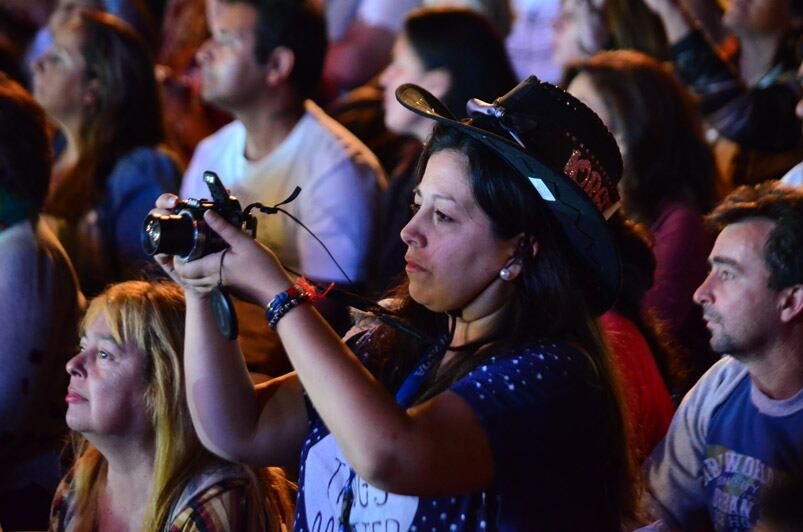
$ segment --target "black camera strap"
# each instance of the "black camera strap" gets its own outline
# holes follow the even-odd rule
[[[235,340],[238,336],[238,322],[233,303],[230,296],[224,288],[222,283],[223,265],[224,258],[230,248],[226,247],[221,253],[219,271],[219,278],[217,286],[210,292],[210,302],[215,322],[220,333],[229,341]]]

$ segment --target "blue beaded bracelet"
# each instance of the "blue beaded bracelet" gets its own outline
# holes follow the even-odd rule
[[[276,295],[266,306],[266,318],[270,327],[275,329],[280,319],[293,308],[309,300],[310,298],[310,293],[296,285],[287,290]]]

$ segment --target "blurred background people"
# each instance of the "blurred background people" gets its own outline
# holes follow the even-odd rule
[[[65,432],[63,395],[66,384],[63,368],[76,343],[77,324],[82,302],[75,273],[63,248],[39,216],[50,181],[51,154],[44,112],[23,88],[0,73],[0,231],[0,363],[3,369],[0,375],[0,519],[7,530],[45,529],[47,525],[47,509],[59,476],[58,456]]]
[[[556,22],[553,52],[556,64],[564,69],[574,62],[588,59],[600,51],[608,50],[629,49],[637,50],[659,59],[665,59],[668,55],[668,47],[666,37],[659,18],[652,12],[642,0],[561,0],[560,13]]]
[[[283,213],[269,216],[255,212],[258,218],[257,240],[274,249],[286,266],[321,283],[334,282],[357,289],[367,283],[370,253],[373,248],[380,192],[385,187],[385,176],[375,156],[356,137],[330,117],[310,99],[319,86],[327,44],[323,15],[310,1],[288,2],[281,0],[240,0],[217,4],[208,15],[213,33],[197,53],[202,75],[201,93],[204,100],[229,112],[236,119],[202,141],[195,151],[181,185],[181,197],[210,197],[202,177],[205,170],[213,170],[244,206],[257,201],[269,207],[285,200],[300,185],[301,195],[283,208],[303,222],[326,245],[339,264],[335,263],[316,239]],[[273,376],[289,369],[275,341],[265,334],[262,308],[238,303],[241,325],[240,340],[250,364]],[[319,308],[340,331],[348,328],[346,309],[324,300]]]
[[[154,76],[154,65],[144,41],[126,24],[109,14],[80,10],[53,28],[54,42],[49,51],[37,60],[34,76],[34,95],[58,127],[64,141],[54,165],[45,211],[55,218],[59,236],[75,264],[85,293],[96,294],[109,282],[141,275],[140,269],[151,262],[141,249],[140,234],[142,221],[155,197],[164,192],[177,190],[180,173],[174,158],[162,145],[164,132],[158,88]]]
[[[331,42],[324,67],[324,79],[337,92],[348,90],[367,83],[384,69],[390,61],[392,48],[397,36],[401,32],[407,15],[415,9],[423,7],[462,7],[473,10],[487,18],[503,40],[510,31],[513,17],[509,0],[336,0],[325,2]]]
[[[724,59],[717,48],[699,27],[682,0],[645,0],[661,18],[672,49],[672,60],[679,76],[698,95],[700,109],[709,126],[707,137],[714,144],[721,173],[729,184],[753,183],[781,176],[803,158],[803,140],[800,121],[793,112],[799,96],[799,85],[796,80],[796,72],[800,59],[795,52],[800,41],[803,6],[795,0],[741,0],[729,2],[722,18],[722,25],[737,38],[738,48],[729,57]]]
[[[201,45],[209,38],[209,31],[205,2],[198,0],[168,0],[164,6],[159,49],[156,56],[157,66],[157,78],[161,88],[164,108],[166,133],[170,146],[176,150],[184,163],[189,161],[198,143],[231,120],[227,113],[204,102],[201,97],[201,76],[196,54]]]
[[[386,288],[403,273],[405,245],[397,236],[412,216],[410,208],[413,188],[417,185],[416,165],[423,144],[432,132],[433,122],[404,108],[395,98],[395,91],[402,83],[416,83],[440,99],[456,117],[467,117],[466,104],[473,97],[490,101],[512,89],[516,81],[503,41],[485,17],[465,8],[425,8],[410,14],[393,48],[392,61],[379,78],[382,86],[384,124],[389,131],[411,139],[402,155],[389,172],[390,180],[388,188],[383,195],[382,220],[379,236],[379,254],[376,272],[379,287]]]
[[[618,212],[609,220],[608,225],[619,249],[622,263],[622,287],[612,308],[600,316],[600,324],[621,375],[631,430],[632,453],[637,463],[641,463],[665,435],[675,410],[671,393],[682,388],[685,383],[684,362],[677,350],[672,339],[642,307],[642,299],[653,283],[656,264],[650,245],[651,237],[646,227],[627,220]]]
[[[73,432],[74,463],[57,490],[53,501],[50,531],[93,530],[211,530],[282,530],[293,522],[286,483],[280,474],[266,470],[258,471],[217,458],[204,449],[194,429],[186,399],[182,360],[183,354],[185,305],[182,290],[174,284],[133,281],[113,285],[91,302],[81,325],[80,351],[65,366],[71,379],[67,393],[67,423]]]
[[[511,62],[518,79],[524,79],[530,75],[536,75],[539,79],[553,83],[559,83],[561,75],[561,69],[555,62],[553,50],[555,27],[560,10],[560,0],[513,0],[510,5],[514,15],[510,33],[507,37],[506,45]]]
[[[798,186],[803,186],[803,161],[801,161],[791,169],[783,176],[782,181],[786,184]],[[803,120],[803,90],[801,93],[801,98],[798,102],[795,108],[795,113],[799,119]],[[803,62],[801,62],[798,72],[798,82],[803,84],[803,78],[800,77],[803,75]]]
[[[603,52],[587,61],[574,65],[564,80],[569,91],[597,111],[613,132],[622,150],[625,167],[619,187],[622,198],[622,208],[626,217],[649,227],[654,236],[656,265],[655,282],[642,301],[642,305],[667,325],[668,332],[684,346],[690,371],[690,386],[716,359],[708,347],[708,337],[699,310],[693,303],[692,294],[707,273],[707,256],[713,241],[703,224],[702,215],[710,210],[715,200],[718,175],[711,150],[703,138],[701,126],[690,99],[684,89],[662,65],[647,55],[632,51]]]
[[[762,513],[762,495],[787,478],[803,474],[803,284],[803,191],[771,182],[738,188],[725,198],[707,219],[718,232],[710,257],[711,271],[694,295],[694,301],[702,307],[711,336],[711,349],[722,357],[695,385],[680,404],[666,437],[644,464],[645,489],[643,509],[672,529],[735,532],[754,529]]]

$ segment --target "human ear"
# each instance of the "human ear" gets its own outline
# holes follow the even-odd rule
[[[92,79],[87,83],[87,87],[84,91],[82,100],[85,107],[93,107],[96,103],[98,98],[99,86],[99,81],[96,79]]]
[[[787,323],[791,322],[803,315],[803,285],[798,284],[786,288],[781,291],[780,300],[780,317],[782,322]]]
[[[500,271],[500,277],[505,281],[513,281],[522,273],[522,263],[521,258],[527,254],[532,254],[533,258],[537,255],[539,247],[538,241],[532,236],[528,237],[522,234],[517,240],[517,248],[514,252],[514,254]]]
[[[286,47],[282,46],[277,46],[271,53],[267,61],[265,75],[265,81],[268,86],[274,87],[283,83],[290,77],[294,67],[295,57],[293,51]]]

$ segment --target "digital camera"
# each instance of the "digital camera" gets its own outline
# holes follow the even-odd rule
[[[233,225],[254,237],[256,232],[256,219],[244,211],[236,197],[229,194],[216,174],[206,170],[203,177],[210,191],[212,200],[192,198],[178,201],[171,214],[150,214],[144,219],[141,237],[144,252],[149,255],[162,254],[176,255],[187,262],[229,247],[204,221],[203,216],[207,210],[213,210]]]

